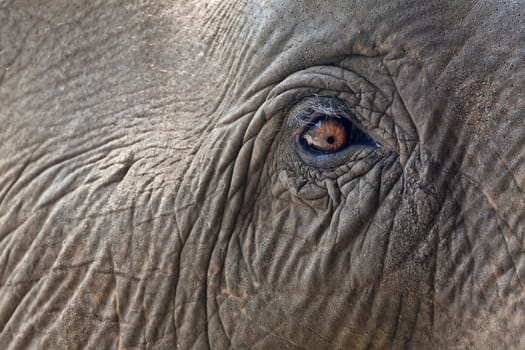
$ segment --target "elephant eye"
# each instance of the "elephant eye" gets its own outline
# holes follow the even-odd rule
[[[301,136],[301,140],[308,149],[324,153],[333,153],[338,151],[347,146],[352,131],[349,123],[340,118],[326,117],[322,117],[313,123],[310,127],[306,128]]]
[[[309,123],[306,128],[304,128],[300,137],[300,141],[307,150],[313,153],[330,154],[336,153],[352,145],[371,146],[377,145],[371,138],[356,127],[344,117],[332,116],[322,116]]]
[[[358,119],[342,101],[331,97],[320,97],[316,96],[302,101],[289,111],[288,116],[296,153],[304,163],[317,168],[334,168],[348,161],[353,155],[364,155],[363,151],[374,151],[381,147],[378,143],[365,133],[357,123]]]

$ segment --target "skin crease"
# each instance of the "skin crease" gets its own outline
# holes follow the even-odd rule
[[[73,348],[202,349],[340,349],[391,348],[464,349],[523,348],[525,344],[524,245],[525,132],[523,127],[525,78],[525,3],[518,1],[264,1],[44,1],[0,0],[0,349],[69,349]],[[296,146],[302,115],[313,109],[320,113],[331,104],[343,103],[352,113],[351,121],[372,138],[378,146],[350,147],[333,156],[315,156]]]

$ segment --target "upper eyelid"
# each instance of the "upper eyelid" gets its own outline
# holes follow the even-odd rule
[[[305,105],[300,108],[297,114],[293,116],[296,123],[295,127],[303,128],[314,126],[314,122],[323,117],[342,118],[345,122],[349,123],[352,128],[364,133],[378,144],[379,144],[370,133],[366,131],[367,128],[360,121],[360,120],[344,102],[339,99],[330,96],[324,97],[315,96],[313,98],[319,101],[307,101]],[[327,107],[326,104],[330,104]]]
[[[313,119],[317,117],[323,117],[325,116],[337,118],[344,118],[354,123],[355,121],[350,110],[346,104],[338,99],[334,99],[333,97],[316,96],[314,97],[308,97],[302,106],[301,102],[297,103],[301,108],[295,111],[292,108],[293,120],[300,125],[306,125]],[[332,102],[338,105],[337,106],[327,105]]]
[[[313,115],[308,118],[308,120],[302,119],[299,120],[299,122],[300,126],[311,127],[315,126],[319,122],[324,119],[340,119],[345,120],[349,122],[351,122],[349,119],[342,116],[328,116],[321,114],[317,115]]]

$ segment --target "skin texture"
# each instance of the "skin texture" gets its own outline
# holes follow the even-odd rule
[[[525,99],[525,3],[518,1],[264,1],[41,1],[3,0],[0,9],[0,349],[66,349],[85,348],[156,349],[322,349],[427,348],[466,349],[523,348],[525,344],[524,244],[525,216]],[[298,118],[307,108],[326,108],[331,100],[345,103],[356,125],[379,145],[349,150],[334,163],[297,148]]]

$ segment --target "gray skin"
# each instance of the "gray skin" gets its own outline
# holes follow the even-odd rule
[[[0,349],[174,349],[395,349],[416,348],[497,349],[525,347],[525,239],[525,3],[521,1],[223,1],[65,1],[2,0],[0,12]],[[311,113],[331,113],[350,122],[375,141],[365,146],[352,145],[337,153],[318,155],[298,142]]]

